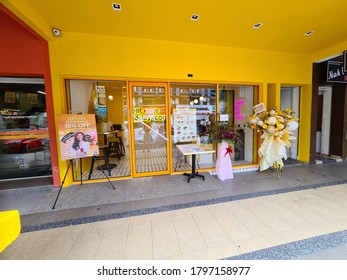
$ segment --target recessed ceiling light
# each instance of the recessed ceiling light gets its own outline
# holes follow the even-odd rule
[[[306,36],[309,36],[313,34],[315,32],[313,31],[309,31],[303,34]]]
[[[257,23],[253,25],[253,28],[257,29],[261,27],[262,25],[262,23]]]
[[[121,9],[121,4],[117,3],[112,3],[112,7],[114,11],[115,10],[120,11]]]
[[[196,14],[194,14],[191,16],[191,20],[198,21],[200,16]]]

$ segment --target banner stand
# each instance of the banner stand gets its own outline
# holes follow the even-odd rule
[[[54,204],[52,208],[52,210],[55,209],[55,206],[61,191],[64,184],[65,180],[70,168],[71,165],[72,167],[72,164],[73,160],[71,160],[73,159],[69,160],[69,164],[67,168],[66,172],[62,181],[62,183],[59,190],[58,194],[55,200]]]
[[[64,114],[58,115],[58,130],[60,141],[60,152],[62,160],[69,160],[68,166],[52,209],[55,209],[56,204],[70,169],[73,165],[73,160],[79,159],[80,171],[80,183],[83,184],[83,177],[82,158],[91,157],[97,164],[99,171],[100,169],[111,185],[114,190],[115,188],[96,158],[99,154],[100,149],[98,144],[96,123],[94,114],[86,114],[78,113],[76,114]],[[77,172],[77,166],[76,168],[76,174]]]
[[[82,179],[83,174],[82,165],[82,158],[79,159],[80,165],[80,176],[81,186],[83,183],[82,184],[83,177]]]
[[[69,164],[68,166],[61,185],[58,193],[53,206],[52,209],[53,210],[55,209],[55,205],[56,205],[58,199],[64,184],[65,180],[70,168],[72,165],[73,160],[69,160]],[[115,188],[108,176],[102,168],[99,163],[95,156],[93,156],[94,159],[100,169],[109,182],[113,189],[115,189]],[[82,184],[82,170],[81,172],[81,186]],[[80,162],[81,164],[82,160],[80,157]],[[80,165],[81,167],[81,171],[82,169],[82,165]]]
[[[112,187],[114,190],[115,188],[110,179],[109,178],[109,177],[104,170],[100,165],[96,157],[94,155],[93,157],[94,159],[100,169],[104,175],[105,176]]]

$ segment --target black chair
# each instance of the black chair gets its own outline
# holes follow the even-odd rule
[[[108,146],[109,157],[114,157],[118,158],[118,161],[120,161],[121,157],[124,156],[124,152],[123,152],[121,147],[121,143],[120,143],[116,141],[109,141]]]
[[[117,133],[116,131],[115,136],[119,144],[119,153],[122,157],[123,156],[125,155],[125,148],[123,142],[122,137],[118,136],[118,132]],[[117,131],[123,131],[122,125],[120,124],[114,124],[112,125],[113,129],[113,130]]]
[[[118,130],[121,131],[123,130],[121,124],[113,124],[112,126],[114,130]]]
[[[108,159],[109,157],[109,153],[108,146],[100,146],[99,149],[100,150],[102,151],[102,155],[97,156],[93,156],[92,159],[89,172],[88,179],[90,179],[94,169],[94,166],[95,160],[104,160],[104,165],[98,166],[97,169],[107,170],[110,177],[111,175],[111,169],[117,166],[114,164],[110,164]]]

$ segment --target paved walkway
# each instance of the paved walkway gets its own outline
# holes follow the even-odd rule
[[[23,231],[17,240],[13,243],[0,255],[0,259],[147,259],[194,259],[289,259],[312,258],[312,253],[328,252],[323,258],[330,259],[347,258],[347,254],[334,255],[332,248],[345,248],[347,241],[347,162],[320,165],[306,165],[286,168],[280,180],[277,180],[273,172],[264,173],[252,172],[236,174],[235,179],[220,183],[224,187],[197,192],[176,193],[166,198],[152,196],[146,199],[100,205],[101,210],[96,210],[94,206],[33,213],[21,216],[24,222]],[[249,177],[253,178],[253,183],[245,187],[241,194],[234,184],[247,181]],[[181,180],[182,175],[170,176],[171,180]],[[195,201],[182,201],[187,197],[195,197]],[[39,201],[44,205],[47,197],[51,198],[49,194]],[[71,186],[70,191],[79,192],[80,188],[76,186],[75,190]],[[188,189],[194,185],[181,182]],[[93,211],[102,211],[97,215],[92,215]],[[61,203],[69,204],[66,197]],[[194,179],[198,185],[205,183]],[[300,183],[293,186],[293,180]],[[71,216],[73,212],[78,212],[75,216]],[[157,205],[150,204],[157,200]],[[141,205],[142,213],[137,204]],[[265,187],[265,181],[270,185]],[[177,204],[171,204],[174,199]],[[53,190],[53,197],[57,192]],[[212,175],[210,181],[215,179]]]

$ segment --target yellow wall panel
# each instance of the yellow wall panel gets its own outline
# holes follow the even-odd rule
[[[58,38],[50,45],[52,75],[80,75],[114,77],[127,77],[157,79],[188,79],[187,74],[191,72],[194,76],[188,80],[235,81],[242,82],[260,82],[264,81],[286,83],[307,84],[311,83],[311,61],[310,56],[283,53],[210,46],[194,44],[116,37],[65,33],[64,37]]]
[[[300,99],[300,117],[299,124],[300,122],[299,131],[299,137],[298,156],[298,160],[306,162],[309,162],[310,156],[310,150],[311,116],[311,112],[312,92],[312,88],[311,84],[306,86],[302,86],[301,90]]]

